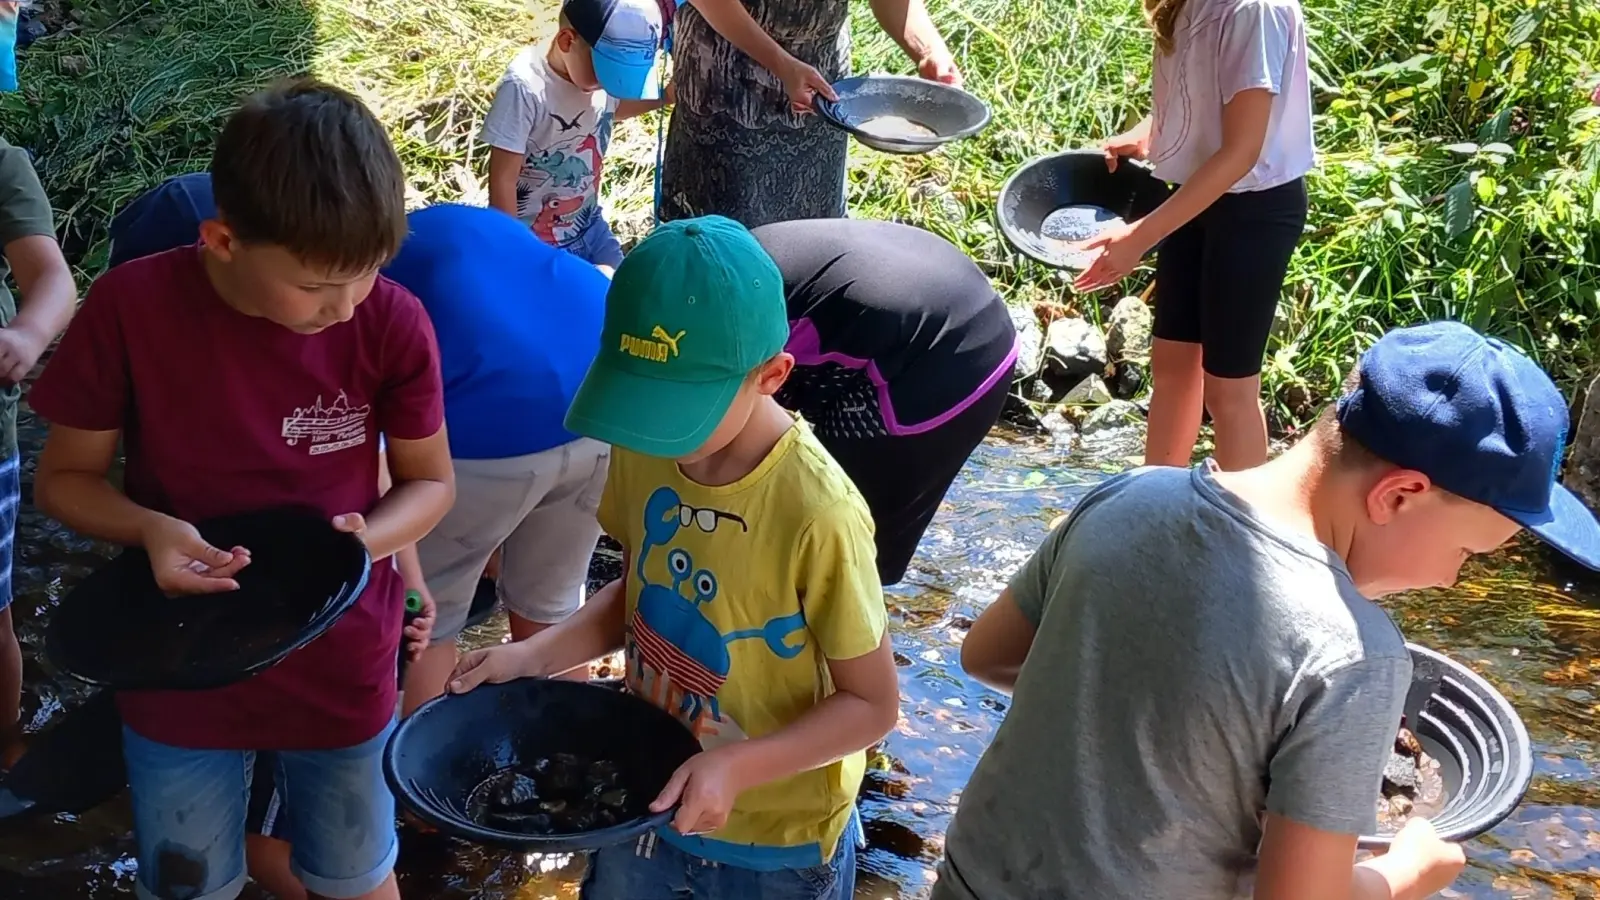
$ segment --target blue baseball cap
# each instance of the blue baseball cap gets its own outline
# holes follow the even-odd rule
[[[209,172],[197,172],[171,178],[137,198],[115,214],[109,226],[111,244],[109,266],[114,267],[128,261],[196,243],[199,239],[199,226],[204,221],[217,216]]]
[[[1425,474],[1439,487],[1500,512],[1577,562],[1600,570],[1600,524],[1577,496],[1560,484],[1558,476],[1569,428],[1567,403],[1550,378],[1518,348],[1453,321],[1441,321],[1392,331],[1370,348],[1359,361],[1359,384],[1337,403],[1337,418],[1343,430],[1384,461]]]
[[[575,31],[591,47],[594,70],[601,87],[608,95],[621,100],[654,100],[660,98],[662,84],[660,52],[675,0],[565,0],[561,12]]]

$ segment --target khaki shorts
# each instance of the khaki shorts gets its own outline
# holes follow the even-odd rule
[[[530,622],[553,624],[572,614],[580,606],[590,560],[601,532],[596,516],[609,463],[610,446],[587,438],[534,454],[498,460],[455,460],[456,500],[450,512],[417,546],[424,577],[438,609],[432,640],[454,640],[465,624],[481,574],[495,548],[505,545],[497,594],[506,608]]]

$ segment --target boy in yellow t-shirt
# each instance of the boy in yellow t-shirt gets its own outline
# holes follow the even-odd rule
[[[898,719],[898,692],[868,510],[854,487],[808,429],[772,399],[792,369],[782,275],[744,226],[717,216],[664,224],[623,260],[608,294],[602,345],[565,419],[568,429],[615,445],[599,521],[625,547],[624,577],[596,593],[577,615],[525,641],[467,655],[458,669],[451,690],[526,676],[553,676],[623,647],[630,690],[681,717],[706,749],[680,768],[651,809],[681,805],[669,829],[593,855],[582,900],[754,899],[850,900],[854,886],[855,803],[868,747],[884,736]]]

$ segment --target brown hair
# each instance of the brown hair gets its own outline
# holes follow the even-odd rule
[[[1143,7],[1147,21],[1155,33],[1157,49],[1163,54],[1170,54],[1174,49],[1173,39],[1177,20],[1188,0],[1143,0]]]
[[[1383,460],[1343,429],[1338,420],[1337,401],[1330,403],[1322,410],[1312,428],[1312,439],[1317,441],[1324,458],[1337,467],[1344,469],[1360,469],[1385,464]],[[1353,368],[1344,379],[1341,388],[1341,396],[1348,395],[1360,385],[1359,368]]]
[[[219,216],[242,242],[279,245],[299,259],[341,273],[365,272],[387,263],[396,254],[408,230],[405,212],[405,180],[401,163],[381,124],[367,107],[351,93],[307,78],[278,84],[251,97],[231,116],[220,135],[211,164],[212,189]]]

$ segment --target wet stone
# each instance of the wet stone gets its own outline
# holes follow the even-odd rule
[[[1108,356],[1105,338],[1097,327],[1081,318],[1067,317],[1052,322],[1046,332],[1045,366],[1047,373],[1053,376],[1068,378],[1102,374],[1106,368]]]
[[[1416,736],[1402,723],[1383,772],[1380,793],[1377,803],[1377,819],[1381,833],[1394,833],[1410,818],[1420,815],[1431,816],[1442,810],[1446,799],[1438,762],[1426,754]]]
[[[616,764],[608,760],[588,760],[569,753],[558,753],[518,768],[502,770],[488,777],[475,788],[467,800],[467,816],[482,825],[501,831],[530,835],[551,835],[581,833],[639,817],[644,813],[624,784]]]
[[[1383,770],[1383,794],[1391,797],[1398,793],[1414,794],[1418,788],[1418,771],[1415,759],[1392,752]]]

